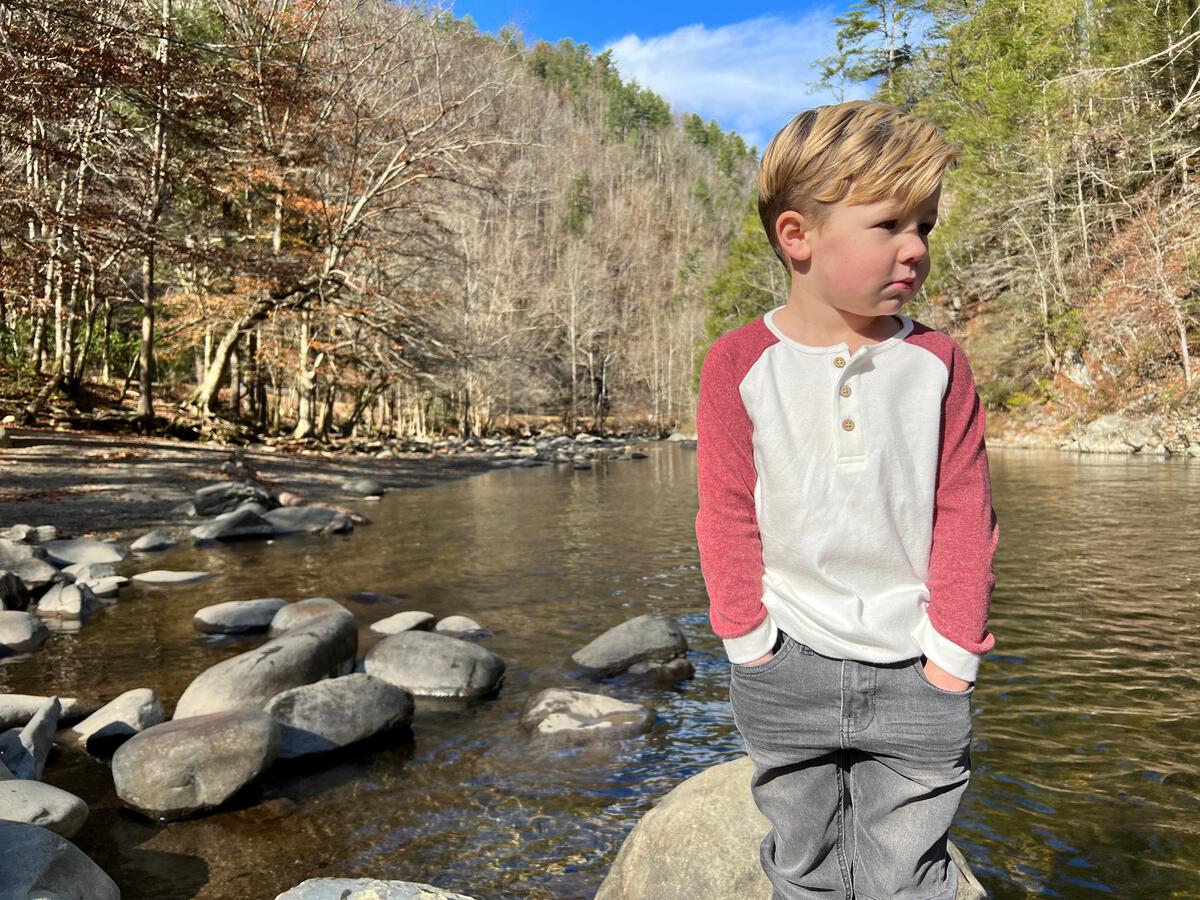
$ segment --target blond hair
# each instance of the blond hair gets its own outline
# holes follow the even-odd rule
[[[896,198],[902,205],[900,219],[910,215],[918,204],[936,190],[945,171],[955,165],[960,152],[943,137],[931,122],[886,103],[860,100],[813,108],[797,115],[773,137],[762,158],[758,181],[758,210],[774,252],[787,268],[789,260],[777,243],[775,223],[781,213],[791,210],[799,213],[818,230],[827,222],[832,205],[844,199],[851,204],[868,204]]]

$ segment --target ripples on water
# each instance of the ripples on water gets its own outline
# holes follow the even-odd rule
[[[695,452],[679,445],[655,447],[648,460],[597,465],[591,472],[559,468],[508,470],[398,494],[364,510],[376,523],[347,538],[301,538],[272,544],[173,550],[143,567],[204,568],[220,574],[208,583],[169,591],[137,588],[76,635],[58,635],[33,658],[0,667],[0,690],[108,696],[136,686],[151,686],[172,703],[197,672],[256,643],[201,638],[190,627],[191,612],[208,603],[262,596],[347,596],[362,589],[400,595],[408,608],[476,617],[495,633],[484,643],[507,660],[507,679],[497,699],[465,708],[418,703],[411,744],[386,739],[318,765],[274,770],[232,810],[161,828],[120,810],[102,765],[66,754],[48,768],[47,779],[88,799],[94,812],[76,841],[118,881],[126,898],[262,898],[310,877],[345,875],[424,881],[482,898],[590,898],[635,821],[682,779],[744,752],[728,707],[728,665],[709,624],[694,538]],[[1197,737],[1197,608],[1200,604],[1200,466],[1180,461],[992,450],[992,473],[1002,534],[991,620],[998,647],[982,664],[975,693],[974,775],[951,834],[993,897],[1200,898]],[[527,699],[548,686],[570,686],[568,654],[611,626],[641,613],[675,615],[689,640],[697,677],[672,689],[601,688],[659,710],[652,733],[606,747],[550,750],[528,742],[517,721]],[[348,602],[362,624],[360,653],[374,641],[365,626],[396,609]]]

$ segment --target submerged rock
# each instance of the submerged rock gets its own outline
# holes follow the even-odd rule
[[[3,875],[4,896],[22,900],[29,898],[45,898],[55,900],[120,900],[120,892],[115,883],[83,853],[65,838],[46,829],[30,824],[0,821],[0,871]]]
[[[505,663],[500,657],[483,647],[457,638],[425,631],[409,631],[384,638],[367,653],[363,663],[366,672],[405,689],[418,696],[472,699],[489,695],[499,687],[505,673]]]
[[[287,605],[287,601],[281,598],[264,598],[244,601],[229,601],[202,608],[195,613],[192,624],[201,632],[213,634],[236,634],[267,630],[276,613],[283,607]]]
[[[600,738],[616,738],[647,732],[656,720],[656,712],[648,707],[597,694],[558,688],[550,688],[541,692],[530,700],[521,717],[522,725],[538,736],[569,741],[585,741]]]
[[[286,633],[244,653],[219,663],[198,675],[187,687],[177,703],[174,714],[176,720],[220,711],[237,709],[262,710],[270,699],[282,691],[325,678],[349,673],[353,667],[357,650],[357,626],[352,616],[339,613],[330,613],[301,624]]]
[[[116,792],[124,804],[151,818],[178,819],[219,806],[260,775],[275,759],[279,750],[280,735],[276,721],[263,712],[241,710],[209,714],[156,725],[134,736],[117,750],[111,763]]]
[[[643,816],[625,840],[594,900],[739,900],[770,897],[773,890],[760,865],[759,846],[772,826],[756,807],[749,785],[755,766],[748,757],[711,767],[679,784]],[[980,900],[988,896],[967,866],[960,852],[952,844],[949,851],[960,876],[956,900]]]
[[[265,709],[281,726],[281,759],[336,750],[390,729],[410,724],[414,707],[413,697],[406,690],[366,674],[357,673],[322,681],[281,692],[269,701]]]
[[[0,820],[21,822],[45,828],[68,839],[78,832],[86,820],[89,812],[87,804],[76,796],[53,786],[36,781],[14,779],[0,782]]]
[[[666,616],[642,615],[626,621],[604,633],[572,655],[572,660],[595,678],[604,678],[621,673],[640,662],[667,663],[686,654],[688,645],[675,620]]]
[[[398,881],[382,881],[374,879],[317,878],[307,880],[285,892],[276,896],[275,900],[474,900],[468,896],[443,890],[427,884]]]

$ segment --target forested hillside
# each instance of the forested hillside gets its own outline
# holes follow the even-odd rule
[[[858,3],[840,19],[838,44],[824,61],[825,84],[836,92],[870,84],[875,97],[923,114],[938,124],[964,150],[961,167],[947,178],[941,219],[932,237],[934,271],[912,315],[961,337],[972,359],[985,401],[1016,432],[1033,426],[1065,431],[1111,411],[1148,417],[1159,424],[1167,448],[1200,447],[1200,374],[1196,362],[1200,317],[1200,10],[1195,0],[878,0]],[[709,288],[711,334],[726,329],[776,303],[772,280],[783,275],[748,213],[743,238],[733,244],[730,263]]]
[[[157,430],[205,420],[220,434],[276,433],[320,440],[334,434],[482,432],[509,424],[513,415],[552,416],[568,429],[626,415],[667,427],[691,413],[693,363],[704,316],[702,290],[724,258],[751,186],[756,158],[738,137],[692,115],[674,116],[661,98],[620,78],[608,56],[571,44],[525,46],[516,35],[480,35],[471,23],[432,9],[367,0],[39,0],[0,4],[0,205],[0,406],[23,422],[123,409],[130,423]]]

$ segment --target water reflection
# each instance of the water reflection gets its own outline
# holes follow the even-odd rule
[[[356,604],[346,598],[361,590],[397,595],[407,608],[472,616],[494,632],[485,642],[509,664],[504,687],[495,700],[455,709],[418,702],[411,743],[381,741],[319,766],[276,770],[229,811],[160,829],[119,810],[106,770],[88,759],[65,755],[48,769],[48,779],[90,801],[94,815],[76,841],[119,881],[125,897],[267,897],[308,877],[346,875],[425,881],[481,897],[591,898],[630,827],[662,796],[687,776],[743,753],[727,704],[728,666],[706,619],[707,604],[695,549],[694,450],[670,444],[655,448],[647,460],[600,464],[588,472],[564,468],[512,469],[395,495],[361,509],[376,522],[348,537],[286,539],[270,545],[175,549],[143,567],[214,570],[217,579],[178,589],[134,588],[75,635],[55,635],[40,655],[0,668],[0,690],[109,696],[136,686],[151,686],[172,703],[198,671],[259,641],[205,638],[189,624],[195,608],[224,600],[325,595],[347,602],[362,624],[360,654],[375,640],[365,626],[396,611],[390,604]],[[1200,466],[1169,460],[1081,457],[1024,451],[992,451],[992,468],[1002,535],[991,623],[999,643],[981,667],[975,698],[975,774],[952,833],[994,897],[1199,896],[1196,759],[1197,633],[1200,571],[1192,556],[1200,535]],[[697,677],[672,689],[603,688],[613,695],[656,707],[659,719],[651,733],[606,748],[550,749],[529,743],[517,720],[527,699],[548,686],[573,686],[567,655],[610,626],[642,613],[675,615],[691,645]]]

